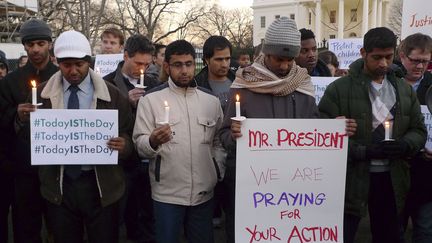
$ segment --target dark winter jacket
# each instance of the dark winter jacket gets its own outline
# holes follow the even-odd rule
[[[328,86],[319,104],[319,109],[322,117],[333,118],[340,116],[355,119],[357,123],[357,130],[354,136],[350,137],[349,142],[349,151],[347,165],[346,187],[345,198],[345,213],[361,216],[366,215],[369,185],[369,167],[370,161],[366,159],[366,147],[372,143],[372,108],[369,96],[369,88],[371,84],[371,78],[363,72],[364,60],[360,59],[350,65],[349,75],[336,80]],[[409,155],[413,156],[424,146],[426,139],[426,131],[416,94],[410,86],[402,80],[396,77],[392,70],[387,74],[387,78],[394,87],[396,91],[396,109],[393,126],[393,138],[397,140],[404,140],[409,146]],[[390,170],[397,206],[400,211],[403,207],[409,187],[409,165],[407,160],[397,159],[390,162]]]

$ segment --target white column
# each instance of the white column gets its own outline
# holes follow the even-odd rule
[[[371,21],[371,28],[375,28],[376,27],[377,19],[377,0],[372,0],[372,4],[371,8],[372,6]]]
[[[344,0],[339,0],[338,13],[338,37],[339,39],[343,39],[344,37]]]
[[[383,4],[382,0],[378,0],[377,13],[377,27],[382,27],[382,16]]]
[[[317,0],[316,2],[315,11],[315,37],[316,41],[320,43],[322,39],[321,32],[321,0]]]
[[[363,0],[363,6],[362,23],[362,36],[364,36],[368,30],[368,19],[369,5],[368,0]]]

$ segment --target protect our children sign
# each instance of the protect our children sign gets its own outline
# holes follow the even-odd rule
[[[422,33],[427,35],[432,36],[432,13],[430,5],[432,1],[428,0],[404,0],[403,3],[402,17],[401,30],[401,40],[412,34],[417,33]]]
[[[236,242],[285,242],[290,243],[313,242],[343,242],[343,217],[346,169],[348,138],[345,134],[345,120],[331,119],[246,119],[242,124],[242,137],[237,140],[235,231]]]
[[[118,158],[118,151],[107,147],[107,141],[111,138],[118,136],[118,110],[89,110],[79,109],[75,110],[67,109],[40,109],[31,113],[30,119],[31,125],[31,165],[77,164],[117,164]]]
[[[350,38],[346,39],[330,39],[328,45],[328,49],[334,53],[337,57],[339,62],[339,68],[342,69],[349,69],[349,65],[359,58],[361,58],[360,49],[362,48],[363,44],[363,39],[361,38]]]
[[[313,84],[315,93],[315,99],[317,106],[323,96],[326,89],[328,85],[338,78],[339,77],[311,77],[311,80]]]
[[[96,55],[95,60],[94,71],[98,73],[103,77],[108,74],[116,70],[117,67],[120,62],[123,61],[123,54],[98,54],[100,55]]]

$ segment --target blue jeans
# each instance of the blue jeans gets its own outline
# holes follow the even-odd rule
[[[413,231],[412,242],[419,243],[431,243],[432,241],[432,202],[428,202],[419,206],[416,210],[413,211],[411,219],[412,219],[413,225]]]
[[[213,234],[212,216],[213,214],[213,199],[196,206],[185,206],[159,202],[154,200],[153,202],[155,221],[157,242],[162,243],[175,243],[179,242],[179,237],[181,230],[184,226],[186,237],[189,243],[214,243]]]

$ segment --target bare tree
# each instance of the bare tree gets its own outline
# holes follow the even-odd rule
[[[199,36],[203,41],[212,35],[216,35],[225,36],[232,43],[235,48],[243,48],[252,47],[252,32],[253,28],[252,21],[252,12],[250,8],[234,9],[223,9],[217,5],[214,5],[199,22],[194,24],[195,36]]]
[[[177,32],[185,32],[185,29],[192,23],[198,21],[200,17],[204,15],[205,4],[193,5],[189,0],[116,0],[117,6],[119,6],[120,14],[108,16],[105,16],[104,23],[117,26],[130,34],[141,33],[145,35],[154,42],[158,42]]]
[[[394,0],[391,4],[390,10],[389,13],[388,21],[387,23],[389,28],[398,36],[400,36],[401,32],[402,17],[402,13],[403,9],[402,10],[403,5],[403,1],[401,0]]]

